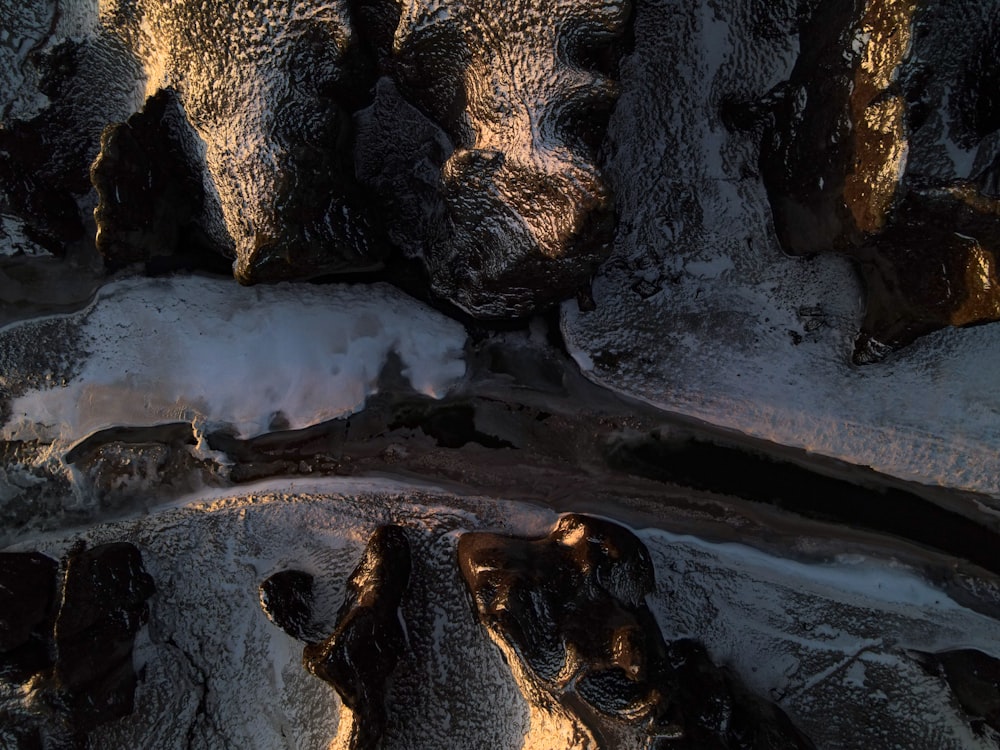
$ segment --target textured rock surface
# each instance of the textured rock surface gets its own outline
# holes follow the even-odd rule
[[[199,2],[106,2],[101,5],[101,23],[136,55],[144,69],[147,95],[169,86],[175,90],[188,121],[202,141],[207,196],[219,202],[224,227],[212,227],[217,237],[228,238],[236,257],[235,275],[246,283],[379,268],[384,251],[365,215],[364,191],[353,180],[351,113],[364,103],[375,78],[352,27],[346,0],[313,7],[289,0],[275,0],[265,3],[241,2],[219,10]]]
[[[309,671],[335,688],[344,704],[354,716],[349,732],[348,747],[359,750],[375,750],[384,734],[386,721],[386,683],[396,666],[406,645],[406,635],[399,610],[411,573],[410,547],[403,530],[396,526],[383,526],[376,530],[367,544],[361,561],[348,580],[344,604],[338,614],[335,630],[325,641],[307,645],[303,654],[303,663]]]
[[[147,601],[155,589],[135,545],[125,542],[102,543],[89,549],[81,542],[70,549],[60,572],[57,562],[39,553],[7,553],[0,555],[0,592],[3,596],[4,613],[0,619],[0,702],[10,708],[11,737],[15,747],[85,747],[88,735],[100,726],[132,713],[137,680],[132,658],[135,636],[148,617]],[[29,700],[23,705],[12,704],[5,688],[5,683],[26,684]]]
[[[486,318],[520,315],[568,296],[584,284],[610,249],[614,222],[612,193],[598,166],[607,120],[617,95],[618,60],[631,10],[628,0],[614,2],[490,3],[463,0],[447,4],[400,1],[402,12],[387,67],[401,92],[447,132],[455,149],[441,167],[439,188],[443,201],[436,226],[430,228],[422,249],[434,289],[466,310]]]
[[[858,260],[867,284],[867,308],[854,359],[865,363],[936,328],[1000,319],[1000,298],[995,257],[1000,248],[1000,201],[991,176],[1000,153],[996,139],[998,108],[990,82],[997,77],[998,59],[990,53],[1000,42],[1000,15],[993,4],[918,2],[914,0],[848,0],[819,4],[800,27],[800,55],[774,114],[775,123],[763,141],[759,166],[769,192],[777,233],[786,251],[801,254],[838,250]]]
[[[839,458],[926,483],[954,485],[996,494],[993,466],[996,410],[989,373],[997,368],[1000,334],[993,325],[947,328],[922,337],[870,368],[853,367],[854,349],[886,355],[889,349],[858,342],[869,298],[856,261],[837,251],[791,257],[779,244],[761,168],[766,131],[790,108],[822,105],[825,95],[782,97],[795,70],[823,49],[809,46],[801,35],[815,8],[846,11],[844,3],[761,2],[754,0],[689,5],[652,0],[636,7],[635,50],[622,67],[621,93],[609,127],[608,177],[614,188],[619,221],[613,253],[594,278],[593,310],[566,304],[563,325],[570,349],[596,382],[663,408],[772,441]],[[996,134],[967,142],[949,122],[950,83],[980,76],[959,74],[961,60],[979,60],[980,33],[988,40],[993,3],[922,3],[911,47],[887,95],[926,96],[921,128],[909,120],[903,192],[917,198],[918,176],[941,188],[982,176],[983,194],[997,154]],[[804,155],[799,175],[804,196],[819,191],[819,177],[834,173],[818,153],[811,173]],[[945,288],[940,275],[908,260],[893,271],[929,288]],[[944,220],[913,229],[925,239],[949,232],[949,241],[964,242]],[[907,78],[921,60],[937,73],[923,86]],[[905,295],[923,293],[898,287],[899,313],[905,313]],[[817,116],[814,126],[826,133],[833,123]],[[921,109],[903,101],[912,121]],[[976,63],[986,80],[992,65]],[[758,103],[734,113],[734,103]]]
[[[129,118],[127,122],[108,126],[102,135],[100,152],[92,165],[90,175],[99,199],[94,215],[97,226],[96,245],[108,266],[114,268],[140,261],[152,269],[179,265],[198,266],[228,266],[215,252],[218,243],[210,235],[218,205],[209,206],[209,197],[203,184],[199,142],[186,120],[175,93],[169,89],[159,91],[147,100],[142,111]]]
[[[479,617],[506,655],[528,699],[546,711],[564,713],[582,734],[605,748],[645,747],[722,748],[809,748],[814,747],[777,707],[749,696],[735,677],[715,668],[701,645],[683,640],[667,645],[645,599],[655,589],[651,559],[642,542],[622,526],[587,516],[564,515],[546,538],[531,541],[484,533],[467,534],[459,540],[459,563]]]
[[[90,204],[88,170],[98,151],[100,134],[106,124],[124,118],[134,106],[134,96],[130,88],[137,70],[129,54],[118,42],[101,37],[92,36],[81,39],[60,41],[43,38],[34,47],[34,52],[21,64],[24,74],[37,81],[37,90],[47,105],[29,117],[17,118],[9,108],[0,119],[0,207],[20,219],[29,238],[54,254],[65,255],[68,245],[92,238],[92,222],[86,211]]]

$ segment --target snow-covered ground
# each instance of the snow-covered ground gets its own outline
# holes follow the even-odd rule
[[[755,101],[788,77],[797,52],[794,3],[773,3],[764,8],[753,0],[725,5],[701,3],[679,12],[673,2],[654,0],[637,7],[635,51],[623,70],[623,92],[612,120],[610,173],[617,196],[620,226],[613,255],[594,281],[595,310],[582,312],[572,300],[563,307],[563,328],[570,350],[587,375],[598,383],[661,408],[777,443],[843,459],[903,478],[1000,496],[1000,391],[994,386],[1000,365],[1000,325],[937,332],[876,364],[859,367],[850,364],[854,339],[860,326],[865,292],[849,263],[841,257],[795,258],[782,254],[775,237],[768,200],[758,172],[758,134],[726,130],[718,113],[724,101]],[[663,70],[672,70],[669,87],[664,85]]]
[[[377,388],[379,376],[392,353],[400,360],[403,374],[415,391],[440,398],[465,372],[463,349],[466,337],[463,327],[387,285],[351,286],[276,285],[245,288],[226,280],[192,277],[165,280],[131,279],[106,285],[86,310],[57,318],[74,329],[73,341],[51,338],[51,318],[20,323],[0,330],[0,346],[22,353],[0,373],[0,385],[14,392],[10,417],[0,429],[0,440],[35,439],[65,447],[101,429],[117,426],[145,426],[171,422],[191,422],[196,432],[226,428],[241,436],[253,436],[272,428],[293,429],[354,413]],[[41,348],[62,360],[61,369],[69,375],[53,375],[47,365],[33,365],[31,354]]]
[[[554,511],[493,498],[456,496],[431,488],[380,481],[326,479],[309,481],[276,480],[232,494],[217,492],[192,497],[150,515],[32,539],[23,544],[56,555],[78,538],[93,543],[125,539],[137,545],[157,586],[148,627],[140,635],[135,658],[145,668],[134,715],[95,732],[94,747],[174,748],[193,737],[195,746],[326,748],[337,733],[339,701],[333,690],[307,673],[301,664],[301,646],[269,621],[258,604],[258,586],[269,574],[294,567],[314,575],[318,610],[331,627],[347,579],[373,529],[383,523],[403,524],[414,551],[414,571],[402,610],[410,645],[390,685],[387,747],[438,748],[551,748],[552,726],[530,726],[528,707],[501,656],[475,620],[457,570],[455,546],[462,531],[489,529],[526,536],[543,536],[557,517]],[[1000,657],[1000,623],[959,605],[911,572],[874,553],[814,564],[787,561],[740,545],[710,543],[656,527],[637,532],[652,554],[659,586],[649,600],[666,637],[694,636],[704,641],[715,660],[731,665],[751,687],[779,702],[822,748],[898,747],[910,750],[991,747],[989,739],[972,735],[941,679],[924,673],[906,651],[975,648]]]

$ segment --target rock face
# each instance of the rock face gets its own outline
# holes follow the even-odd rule
[[[276,573],[260,584],[260,602],[264,611],[272,622],[294,638],[301,640],[306,640],[312,612],[313,586],[313,576],[303,571],[289,570]]]
[[[17,736],[27,738],[45,736],[58,743],[63,736],[78,744],[96,727],[132,713],[136,679],[132,658],[134,637],[148,616],[146,601],[155,591],[151,577],[143,569],[140,553],[131,543],[117,542],[86,548],[81,545],[68,554],[63,575],[59,576],[57,562],[37,553],[5,553],[0,556],[0,587],[4,606],[0,621],[0,680],[15,683],[33,682],[33,695],[29,713],[11,719]]]
[[[78,732],[87,732],[101,724],[131,713],[136,682],[132,661],[133,638],[148,616],[146,601],[155,591],[152,579],[143,569],[139,551],[131,543],[119,542],[76,551],[68,557],[60,610],[55,625],[54,639],[56,658],[53,676],[58,689],[65,697],[72,727]]]
[[[973,649],[965,649],[934,654],[918,653],[918,657],[928,671],[944,679],[947,683],[977,735],[982,736],[990,733],[995,737],[1000,736],[1000,660]]]
[[[147,100],[142,111],[129,118],[127,122],[108,126],[102,135],[100,152],[91,168],[91,179],[100,201],[94,213],[97,226],[96,246],[110,268],[141,261],[152,267],[181,263],[189,265],[229,265],[213,250],[220,245],[210,235],[213,224],[200,168],[199,141],[186,121],[175,91],[167,89],[159,91]]]
[[[57,562],[39,553],[0,553],[0,679],[20,683],[51,666],[49,647],[57,607],[56,590]]]
[[[564,714],[601,747],[766,748],[810,748],[812,743],[797,731],[780,709],[750,695],[731,674],[714,666],[701,645],[684,640],[666,644],[644,598],[654,587],[653,570],[647,550],[635,536],[617,524],[581,515],[564,515],[546,538],[529,540],[484,533],[465,534],[459,541],[458,552],[461,572],[473,596],[477,616],[509,658],[528,699],[546,711]]]
[[[90,188],[88,169],[97,152],[100,134],[107,123],[115,121],[131,108],[131,96],[125,81],[133,78],[137,71],[128,53],[120,44],[108,39],[66,40],[45,49],[40,46],[31,53],[26,64],[38,79],[39,92],[49,105],[29,119],[8,118],[8,112],[0,113],[0,205],[21,219],[31,240],[56,255],[65,255],[68,245],[85,240],[90,226],[83,206]]]
[[[998,106],[991,82],[998,76],[995,50],[1000,41],[1000,15],[994,5],[907,0],[840,0],[818,4],[799,29],[801,53],[788,82],[781,87],[773,120],[761,148],[760,169],[770,197],[778,237],[786,251],[800,255],[834,250],[856,259],[868,285],[868,303],[854,358],[860,363],[877,357],[886,348],[897,348],[936,328],[1000,319],[1000,287],[997,282],[996,254],[1000,249],[1000,202],[996,185]]]
[[[628,0],[613,2],[482,2],[462,0],[444,6],[400,1],[400,21],[386,66],[402,94],[448,133],[454,149],[440,168],[438,222],[423,240],[423,255],[435,290],[472,314],[487,317],[519,315],[568,296],[585,283],[609,250],[614,226],[613,198],[599,167],[599,153],[617,92],[618,59],[631,10]]]
[[[236,257],[235,276],[245,283],[377,269],[385,252],[366,216],[364,191],[353,179],[351,114],[364,103],[374,82],[373,71],[353,30],[347,1],[309,7],[289,0],[237,3],[217,12],[194,0],[185,3],[111,2],[102,4],[102,24],[134,53],[145,70],[147,95],[168,87],[174,89],[188,121],[202,141],[207,193],[218,196],[223,224],[218,235],[228,237]]]
[[[303,654],[303,663],[309,671],[335,688],[354,719],[348,734],[349,747],[359,750],[369,750],[376,747],[384,731],[386,719],[386,684],[407,641],[400,617],[399,608],[409,580],[411,565],[409,544],[401,527],[384,526],[375,531],[368,543],[361,561],[349,579],[344,603],[339,611],[334,632],[324,641],[307,645]]]

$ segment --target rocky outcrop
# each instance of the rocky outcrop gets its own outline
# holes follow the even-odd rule
[[[217,252],[220,242],[210,236],[213,225],[202,175],[198,140],[187,122],[175,92],[168,89],[159,91],[147,100],[142,110],[123,123],[107,126],[101,138],[101,149],[89,172],[100,201],[94,213],[97,228],[96,244],[108,267],[113,268],[142,261],[149,269],[204,266],[227,270],[230,262]]]
[[[303,652],[303,664],[308,671],[335,688],[349,714],[347,723],[341,720],[343,738],[352,750],[370,750],[377,747],[385,729],[387,683],[406,645],[406,634],[401,620],[400,607],[408,585],[411,569],[410,547],[404,532],[399,526],[384,526],[377,529],[368,541],[361,560],[348,579],[344,601],[338,613],[333,632],[323,641],[307,643]],[[304,640],[308,635],[312,613],[312,577],[300,570],[275,573],[261,584],[261,605],[268,617],[291,636]]]
[[[483,532],[463,535],[458,544],[459,566],[473,598],[476,614],[506,655],[527,698],[543,710],[562,714],[601,747],[756,748],[808,748],[813,746],[777,707],[750,695],[735,676],[713,665],[702,646],[690,641],[665,642],[644,597],[654,589],[653,566],[644,545],[623,526],[586,516],[563,516],[548,536],[540,539],[518,539]]]
[[[472,314],[484,317],[519,316],[568,296],[587,283],[596,266],[610,252],[614,224],[613,197],[599,167],[599,152],[617,93],[617,63],[631,10],[628,0],[613,2],[496,3],[461,0],[444,6],[399,2],[402,11],[387,67],[402,94],[447,132],[454,149],[440,167],[438,220],[420,244],[433,289]]]
[[[214,228],[231,243],[236,278],[247,283],[379,269],[386,251],[377,226],[368,221],[366,192],[353,178],[352,113],[368,102],[375,73],[362,42],[354,33],[346,0],[309,9],[298,3],[275,0],[271,2],[238,2],[218,11],[201,3],[113,2],[102,4],[102,24],[129,48],[143,66],[147,79],[147,94],[172,87],[193,130],[201,140],[208,192],[217,194],[223,227]]]
[[[964,649],[933,654],[917,652],[915,656],[928,672],[941,678],[947,683],[953,695],[975,733],[981,737],[991,732],[995,738],[1000,732],[1000,660],[975,649]]]
[[[7,118],[7,113],[0,113],[0,208],[15,215],[21,220],[30,239],[53,254],[63,256],[71,244],[87,241],[90,227],[84,207],[90,187],[87,170],[97,153],[101,130],[130,109],[128,82],[136,75],[135,65],[121,45],[104,38],[62,41],[49,47],[36,49],[29,57],[29,65],[38,79],[38,91],[48,105],[30,119]]]
[[[286,570],[274,574],[261,583],[259,592],[261,606],[265,613],[273,623],[294,638],[301,640],[307,640],[312,613],[313,593],[313,577],[304,571]]]
[[[26,712],[10,718],[19,742],[34,742],[44,736],[57,744],[70,741],[82,746],[85,736],[99,726],[132,713],[137,680],[132,659],[134,637],[149,616],[146,601],[154,592],[153,581],[143,568],[140,552],[131,543],[117,542],[86,548],[81,545],[68,553],[63,574],[59,575],[57,562],[37,553],[5,553],[0,556],[0,596],[4,605],[0,621],[0,680],[21,684],[31,681],[31,702]]]
[[[56,589],[58,565],[54,560],[38,553],[0,553],[0,679],[17,683],[25,682],[33,674],[46,671],[51,665],[50,641],[57,608]]]
[[[1000,39],[1000,19],[995,8],[973,3],[944,4],[926,0],[841,0],[818,4],[799,30],[801,53],[788,82],[771,94],[778,101],[761,149],[760,168],[770,199],[778,238],[787,252],[806,255],[833,250],[856,260],[868,287],[867,309],[855,350],[855,362],[868,362],[937,328],[1000,320],[1000,294],[995,257],[1000,250],[1000,203],[995,185],[997,101],[989,82],[998,75],[994,50]],[[961,153],[979,151],[974,160]]]

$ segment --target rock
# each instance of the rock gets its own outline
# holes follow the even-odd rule
[[[943,678],[949,685],[955,698],[977,734],[983,735],[986,726],[1000,735],[1000,660],[972,648],[933,654],[919,652],[915,654],[926,670]]]
[[[97,229],[96,244],[108,267],[113,269],[134,262],[144,262],[149,267],[169,265],[206,266],[228,271],[230,262],[222,256],[223,247],[210,236],[212,221],[207,216],[207,196],[203,184],[196,136],[187,123],[175,91],[168,89],[159,91],[147,100],[142,111],[133,115],[124,123],[107,126],[101,138],[101,149],[90,171],[91,180],[100,198],[94,213]]]
[[[222,224],[218,234],[229,237],[236,257],[235,275],[243,284],[371,270],[381,267],[386,248],[378,227],[367,220],[368,195],[353,175],[353,113],[369,103],[376,70],[352,27],[347,1],[341,0],[304,11],[300,4],[278,0],[264,3],[242,1],[221,10],[204,3],[110,2],[101,7],[104,26],[134,54],[148,75],[147,92],[172,86],[189,123],[204,145],[203,163],[209,190],[218,195]]]
[[[58,565],[55,560],[36,552],[22,553],[0,553],[0,678],[14,682],[24,682],[33,674],[44,671],[51,666],[52,655],[50,651],[51,635],[57,607],[56,592]]]
[[[55,623],[54,639],[56,655],[53,677],[70,725],[77,733],[89,732],[99,725],[132,713],[136,680],[132,659],[134,637],[148,616],[146,601],[155,591],[151,577],[143,570],[140,552],[130,543],[118,542],[72,551],[68,557],[61,607]]]
[[[854,355],[855,363],[870,362],[932,330],[1000,319],[1000,294],[995,267],[1000,245],[1000,200],[988,193],[991,173],[984,165],[965,172],[951,154],[979,147],[984,155],[997,152],[989,137],[996,130],[997,102],[989,82],[999,75],[994,50],[1000,42],[1000,12],[970,3],[945,4],[929,0],[842,0],[818,4],[801,27],[801,53],[789,80],[782,87],[760,153],[760,170],[769,195],[778,238],[786,252],[804,255],[832,251],[856,259],[868,290],[867,308]],[[952,117],[946,123],[946,103],[951,101]],[[977,28],[970,41],[966,39],[970,25]]]
[[[361,561],[348,580],[344,603],[338,613],[335,631],[325,641],[306,645],[302,661],[309,671],[335,688],[354,720],[349,735],[349,747],[359,750],[376,747],[384,731],[386,720],[386,684],[406,644],[406,637],[400,617],[399,607],[408,584],[411,568],[410,549],[404,531],[398,526],[383,526],[376,530],[367,544]]]
[[[813,747],[779,709],[749,695],[735,677],[713,666],[701,645],[683,640],[667,645],[644,598],[654,589],[653,567],[644,545],[623,526],[576,514],[563,516],[546,538],[518,539],[483,532],[463,535],[458,545],[459,566],[474,599],[477,616],[507,655],[526,697],[582,726],[600,747],[706,747],[805,748]]]
[[[260,600],[262,608],[272,622],[294,638],[305,641],[312,613],[313,587],[313,577],[303,571],[289,570],[275,573],[260,584]]]
[[[446,12],[416,4],[404,6],[391,58],[385,65],[402,93],[447,133],[455,149],[440,166],[439,185],[442,215],[423,240],[423,256],[435,291],[474,315],[493,319],[527,314],[567,297],[588,282],[598,263],[609,254],[614,224],[613,198],[599,166],[599,153],[617,94],[617,61],[632,8],[628,0],[612,2],[495,3],[462,0],[449,4]]]
[[[134,637],[148,616],[146,601],[155,591],[151,577],[143,570],[140,552],[128,542],[102,544],[87,550],[81,543],[69,552],[62,575],[56,561],[37,553],[0,553],[0,680],[30,684],[28,707],[12,708],[9,730],[0,730],[0,739],[18,748],[42,747],[41,738],[47,738],[44,747],[62,747],[64,742],[83,747],[87,735],[96,727],[132,713],[136,679],[132,658]]]
[[[101,130],[128,108],[125,81],[134,77],[134,66],[120,45],[102,37],[79,40],[66,40],[32,53],[29,59],[39,78],[39,91],[48,101],[48,105],[32,119],[0,121],[0,205],[4,204],[23,221],[26,233],[32,241],[59,256],[65,255],[68,245],[84,240],[89,229],[82,206],[89,191],[88,169],[98,150]]]

